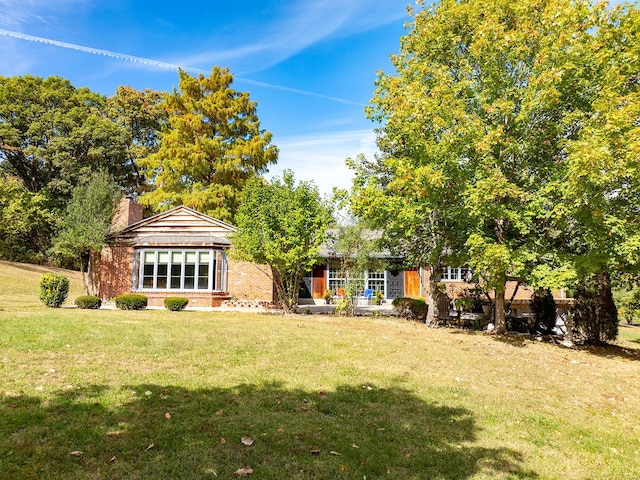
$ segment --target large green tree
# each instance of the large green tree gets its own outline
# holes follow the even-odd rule
[[[617,312],[612,302],[611,279],[640,271],[640,177],[638,173],[640,158],[640,10],[629,5],[608,9],[599,4],[594,12],[597,16],[587,38],[574,47],[573,60],[582,107],[571,112],[567,119],[576,133],[565,145],[566,157],[561,172],[551,186],[556,202],[549,216],[565,235],[559,246],[564,258],[569,260],[577,277],[580,296],[576,325],[588,342],[597,343],[613,340],[617,334]]]
[[[142,91],[136,90],[129,86],[119,86],[115,94],[107,99],[106,114],[109,119],[122,129],[121,138],[124,156],[121,165],[121,175],[124,180],[119,182],[127,194],[141,193],[148,186],[140,170],[138,163],[141,158],[145,158],[158,151],[159,145],[159,133],[167,124],[167,114],[163,106],[164,95],[160,92],[148,89]]]
[[[347,163],[355,172],[350,199],[350,208],[358,217],[367,221],[372,228],[380,229],[383,233],[378,243],[389,250],[396,257],[405,259],[406,267],[428,266],[432,269],[428,284],[423,286],[428,306],[426,324],[433,324],[436,304],[437,284],[443,265],[460,265],[467,260],[464,254],[464,236],[459,233],[466,231],[468,217],[462,208],[462,197],[454,186],[457,182],[451,180],[444,182],[440,174],[413,162],[394,161],[390,150],[386,156],[370,161],[360,155],[356,160],[348,159]],[[458,173],[454,170],[448,173],[455,177]],[[401,159],[408,160],[406,156],[401,153]]]
[[[536,279],[540,284],[572,277],[565,270],[575,268],[564,237],[563,225],[579,222],[576,208],[563,212],[553,210],[562,199],[580,203],[569,185],[582,177],[571,157],[581,138],[589,146],[588,124],[602,122],[593,118],[599,90],[611,86],[611,102],[622,91],[606,78],[615,75],[615,67],[606,64],[614,58],[633,64],[637,59],[624,34],[613,33],[633,9],[610,12],[603,3],[593,7],[588,1],[554,0],[522,0],[460,1],[444,0],[415,14],[410,32],[402,39],[400,53],[393,57],[396,74],[381,74],[368,116],[383,123],[379,137],[386,179],[378,185],[379,192],[421,207],[406,223],[432,225],[448,242],[452,237],[428,218],[439,210],[457,224],[457,235],[466,241],[459,257],[475,269],[480,278],[496,292],[496,328],[504,332],[505,283],[510,278]],[[601,189],[580,190],[584,208],[592,213],[593,202],[584,202],[584,196],[608,194]],[[444,188],[457,193],[451,209],[439,202]],[[638,118],[628,111],[618,119],[626,132]],[[623,74],[619,82],[637,90],[637,78]],[[586,230],[574,229],[578,237],[599,234],[587,225]],[[636,22],[625,29],[632,39],[638,36]],[[593,126],[602,136],[608,138],[601,124]],[[605,67],[606,74],[594,70],[596,66]],[[590,170],[597,179],[599,169]],[[617,178],[612,184],[623,186]],[[600,74],[601,82],[592,83]]]
[[[301,280],[304,274],[310,270],[319,258],[319,249],[325,238],[326,231],[332,220],[331,209],[321,198],[316,187],[311,182],[299,182],[296,186],[293,172],[285,171],[282,180],[274,179],[270,184],[259,178],[251,178],[244,189],[245,199],[239,208],[236,217],[237,233],[232,236],[233,248],[231,252],[236,258],[268,266],[270,271],[266,272],[274,280],[278,300],[287,314],[296,308]]]
[[[265,172],[268,166],[277,161],[278,149],[270,143],[272,136],[269,132],[262,130],[256,112],[256,103],[250,100],[248,93],[232,89],[233,75],[227,70],[215,66],[209,76],[193,77],[180,70],[179,90],[165,96],[165,104],[169,125],[162,133],[159,151],[140,161],[144,174],[152,184],[153,189],[140,197],[139,201],[155,210],[164,210],[183,204],[225,221],[233,221],[240,199],[240,193],[247,180]]]
[[[85,88],[76,88],[67,80],[57,77],[40,78],[28,75],[23,77],[0,77],[0,173],[17,176],[23,181],[26,188],[33,192],[45,191],[63,207],[74,186],[94,171],[102,169],[112,173],[120,183],[126,183],[129,174],[125,159],[126,144],[123,138],[123,129],[105,115],[106,98]]]

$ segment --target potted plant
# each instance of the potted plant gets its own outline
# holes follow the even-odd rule
[[[326,290],[323,296],[324,300],[325,300],[325,304],[329,305],[332,304],[334,293],[332,290],[328,289],[329,290]]]
[[[379,291],[376,291],[374,294],[373,298],[375,306],[376,305],[382,305],[384,302],[384,296],[383,292]]]
[[[475,301],[475,299],[469,296],[464,295],[455,299],[454,302],[457,309],[466,312],[470,312],[473,308]]]

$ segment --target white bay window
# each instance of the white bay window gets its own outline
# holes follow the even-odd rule
[[[144,249],[136,251],[137,277],[133,282],[139,290],[191,290],[214,291],[226,291],[226,257],[223,251],[218,249]]]

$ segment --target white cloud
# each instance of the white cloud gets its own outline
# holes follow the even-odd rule
[[[36,21],[46,23],[47,18],[51,19],[66,12],[71,11],[81,5],[86,5],[90,3],[90,0],[57,0],[53,2],[50,0],[0,0],[0,25],[6,28],[17,28],[25,24]]]
[[[349,189],[351,187],[352,173],[345,165],[345,160],[363,154],[368,158],[372,159],[377,150],[375,133],[371,130],[354,130],[342,132],[323,133],[295,136],[274,139],[274,143],[281,149],[278,164],[271,168],[267,177],[280,176],[285,168],[294,171],[296,180],[313,181],[323,195],[331,194],[333,187]]]
[[[369,30],[406,16],[406,9],[396,0],[380,0],[373,2],[362,0],[317,0],[313,2],[299,0],[287,3],[284,8],[276,13],[275,19],[253,26],[248,36],[246,26],[239,24],[234,28],[225,28],[224,37],[216,38],[215,31],[212,39],[216,45],[229,43],[229,31],[235,31],[240,33],[232,39],[233,48],[209,48],[196,54],[181,57],[176,63],[191,65],[233,64],[235,71],[259,71],[279,63],[316,43],[334,37],[339,37]]]
[[[181,69],[191,73],[200,73],[208,75],[208,71],[190,67],[127,54],[70,43],[47,38],[34,36],[0,28],[0,37],[7,37],[13,40],[21,40],[48,45],[81,52],[94,55],[107,57],[140,66],[159,69],[177,70]],[[257,81],[240,77],[235,77],[235,80],[241,83],[290,92],[303,95],[316,97],[340,103],[358,105],[361,103],[338,97],[321,94],[316,92]],[[17,59],[19,56],[16,49],[10,49]],[[10,65],[13,63],[7,63],[6,68],[11,71]],[[0,61],[0,67],[6,62]],[[21,66],[29,65],[26,61]],[[14,64],[13,71],[21,71],[16,69]]]

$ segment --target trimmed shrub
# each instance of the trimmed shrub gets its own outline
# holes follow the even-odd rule
[[[145,295],[139,294],[129,293],[127,294],[122,294],[115,297],[114,300],[117,308],[124,310],[142,310],[146,308],[148,299]]]
[[[180,311],[185,308],[189,301],[187,298],[181,297],[169,297],[164,300],[164,305],[168,310],[173,311]]]
[[[424,299],[413,299],[411,308],[412,308],[413,317],[415,317],[411,319],[423,322],[427,320],[426,319],[428,309],[428,305]]]
[[[400,317],[404,318],[408,318],[411,311],[412,299],[407,297],[399,297],[392,300],[392,305],[393,309]]]
[[[101,300],[98,296],[90,295],[83,295],[85,296],[80,296],[75,299],[74,303],[78,308],[83,309],[99,309],[101,305]]]
[[[401,317],[410,320],[421,321],[425,321],[428,308],[428,306],[423,299],[414,299],[406,297],[400,297],[392,300],[392,306],[395,312]]]
[[[42,274],[40,278],[40,300],[46,305],[53,308],[57,308],[61,306],[67,298],[69,290],[69,279],[64,275],[52,273]]]

